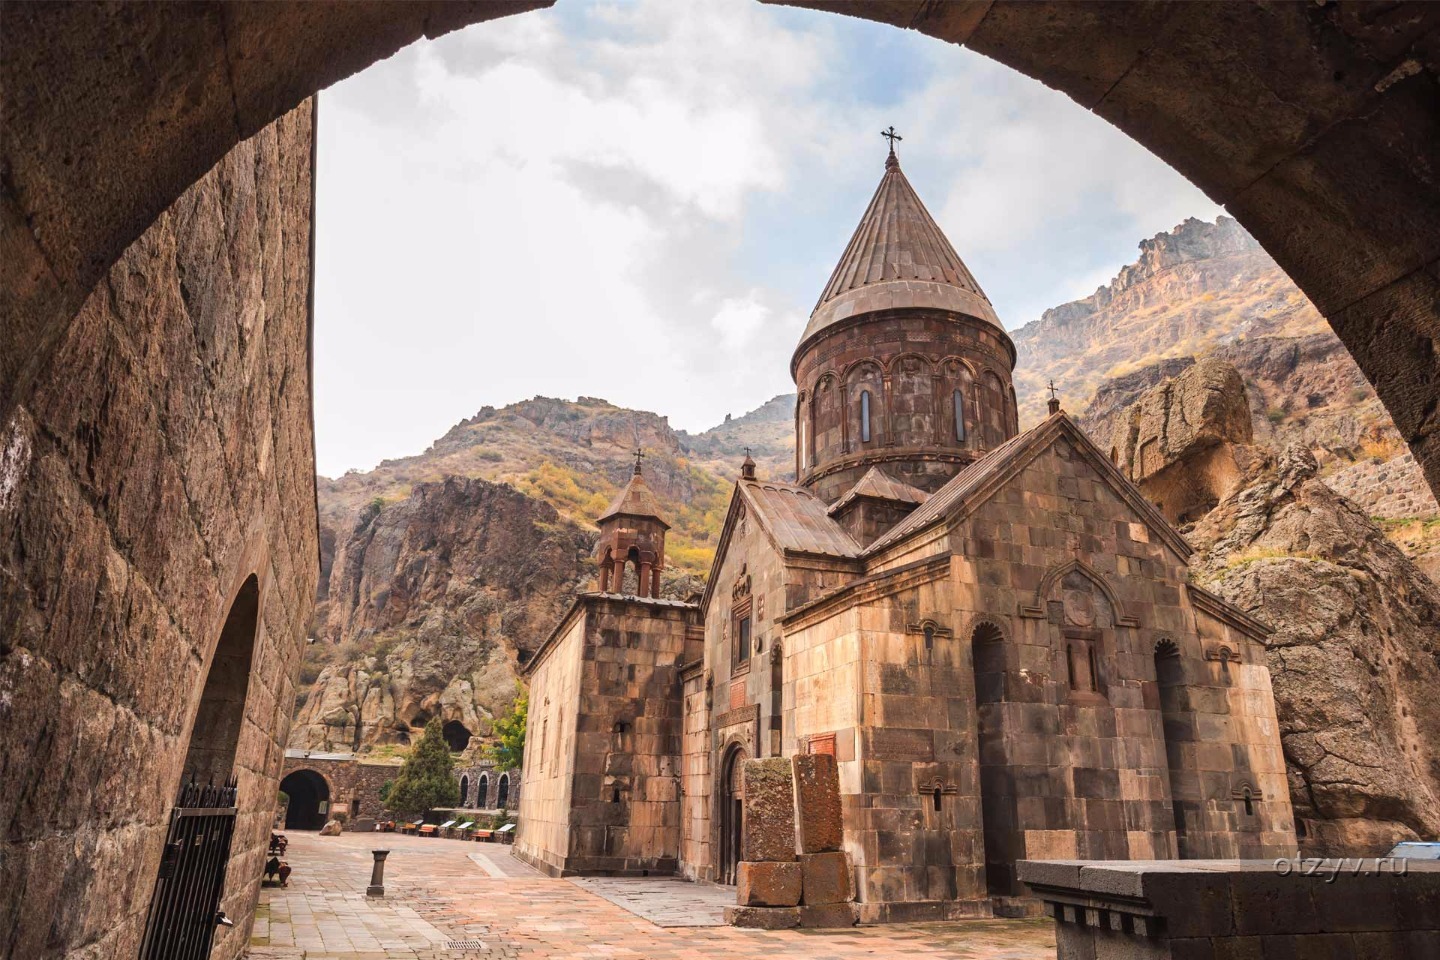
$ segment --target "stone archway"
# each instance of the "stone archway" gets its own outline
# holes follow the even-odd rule
[[[328,816],[331,793],[329,783],[323,775],[311,769],[300,769],[291,772],[281,780],[279,788],[289,798],[284,825],[287,830],[317,830],[323,827]]]
[[[1417,2],[1390,4],[1063,4],[978,0],[780,0],[912,29],[986,55],[1062,91],[1129,134],[1230,210],[1315,302],[1370,379],[1436,490],[1440,490],[1440,384],[1432,375],[1440,345],[1440,169],[1440,127],[1433,109],[1440,83],[1424,50],[1440,32],[1440,7]],[[0,333],[0,423],[50,369],[53,355],[79,305],[110,264],[178,195],[231,148],[314,93],[420,38],[548,4],[491,0],[436,2],[408,4],[12,5],[6,8],[7,54],[0,66],[4,103],[3,208],[6,230]]]
[[[243,583],[227,614],[203,689],[191,733],[182,775],[182,779],[221,784],[232,776],[245,711],[260,609],[258,578],[252,574]]]

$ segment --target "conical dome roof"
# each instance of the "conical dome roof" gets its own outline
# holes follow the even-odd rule
[[[986,295],[923,204],[899,166],[898,160],[892,151],[877,190],[814,309],[802,339],[802,344],[826,327],[849,317],[877,310],[901,308],[936,308],[966,314],[1004,329]]]
[[[597,522],[603,522],[609,518],[622,515],[655,519],[668,529],[669,524],[661,517],[659,503],[643,477],[637,464],[635,471],[627,485],[599,518]]]

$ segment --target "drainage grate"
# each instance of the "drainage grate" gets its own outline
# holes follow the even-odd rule
[[[486,944],[479,940],[470,939],[464,940],[448,941],[445,946],[447,950],[453,951],[472,950],[481,950],[486,949]]]

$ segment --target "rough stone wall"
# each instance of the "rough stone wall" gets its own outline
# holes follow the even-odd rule
[[[680,874],[689,880],[714,879],[715,863],[713,841],[712,814],[714,806],[712,765],[715,761],[709,704],[714,692],[707,689],[707,672],[702,663],[691,664],[683,673],[683,723],[681,769],[681,855]]]
[[[86,300],[40,385],[24,396],[0,432],[0,903],[0,955],[39,958],[82,952],[89,958],[132,958],[137,952],[205,678],[233,598],[251,574],[259,584],[258,625],[235,761],[240,809],[223,907],[237,924],[218,936],[215,958],[234,958],[248,940],[294,691],[293,686],[316,582],[317,550],[308,353],[312,179],[312,110],[308,102],[239,146],[185,193],[127,250]]]
[[[385,783],[394,780],[399,773],[400,763],[367,763],[354,758],[341,760],[298,756],[286,756],[281,773],[280,780],[296,771],[307,770],[317,773],[325,780],[329,788],[332,813],[345,813],[352,825],[357,818],[377,818],[387,812],[380,798],[380,792]]]
[[[1440,515],[1440,505],[1425,483],[1424,475],[1410,452],[1384,462],[1363,461],[1327,476],[1325,482],[1333,491],[1355,502],[1371,516],[1389,519],[1430,518]]]
[[[1062,435],[957,527],[950,539],[956,559],[954,615],[967,632],[970,624],[995,623],[1005,639],[974,648],[987,872],[992,894],[1014,895],[1013,863],[1024,858],[1165,858],[1175,851],[1167,736],[1186,745],[1175,752],[1195,774],[1191,832],[1225,836],[1234,846],[1217,855],[1275,855],[1292,850],[1290,801],[1273,783],[1246,818],[1225,820],[1238,801],[1230,798],[1243,783],[1278,774],[1277,729],[1263,726],[1264,704],[1249,705],[1245,693],[1264,679],[1252,676],[1233,693],[1210,660],[1184,592],[1187,571],[1183,557],[1102,479],[1099,469]],[[1156,674],[1156,645],[1169,640],[1185,665],[1190,712],[1175,729],[1163,721]],[[1258,647],[1250,642],[1237,651],[1244,664],[1264,671]],[[1204,757],[1193,755],[1203,741]]]
[[[835,501],[875,463],[884,462],[892,475],[926,491],[937,489],[980,451],[997,445],[1018,432],[1011,381],[1012,352],[1004,336],[983,323],[937,311],[881,312],[864,322],[843,325],[809,346],[797,359],[795,375],[799,391],[796,444],[804,437],[803,449],[797,449],[797,476],[827,502]],[[861,439],[860,398],[863,391],[870,392],[871,440]],[[964,399],[965,436],[962,440],[956,430],[952,394],[959,389]]]
[[[850,858],[861,919],[868,922],[958,918],[987,912],[980,821],[980,795],[975,748],[974,685],[967,644],[957,639],[952,612],[950,562],[941,556],[920,572],[902,573],[882,584],[859,583],[836,610],[801,614],[787,621],[785,702],[791,718],[786,731],[786,753],[833,752],[840,775],[846,851]]]
[[[679,863],[682,712],[679,666],[699,655],[700,640],[689,638],[695,607],[671,602],[598,598],[586,601],[590,611],[585,636],[573,742],[567,745],[576,755],[570,812],[570,842],[565,871],[619,875],[676,872]]]

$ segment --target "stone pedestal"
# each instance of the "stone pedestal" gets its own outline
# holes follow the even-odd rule
[[[849,860],[845,852],[831,852],[800,855],[800,862],[802,886],[802,903],[809,905],[826,905],[850,902],[853,898]]]
[[[374,860],[370,882],[366,892],[367,897],[384,897],[384,866],[389,850],[373,850],[372,855]]]

